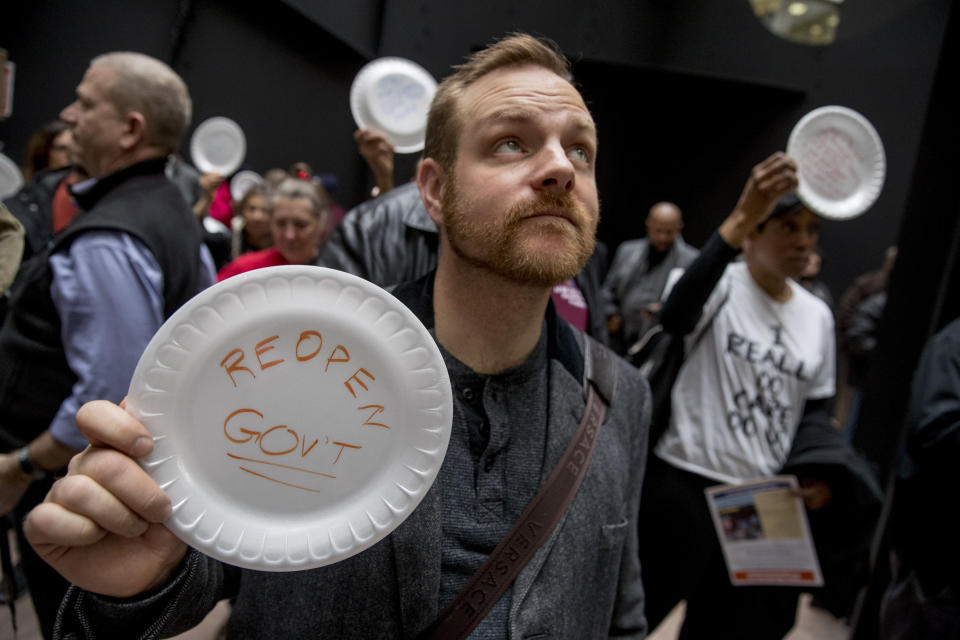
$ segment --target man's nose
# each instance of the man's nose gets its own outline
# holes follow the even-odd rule
[[[60,114],[60,118],[67,123],[71,124],[75,123],[74,112],[75,103],[71,103],[64,107]]]
[[[565,150],[558,142],[549,142],[540,151],[534,181],[534,188],[567,192],[572,191],[575,184],[575,170],[572,162]]]

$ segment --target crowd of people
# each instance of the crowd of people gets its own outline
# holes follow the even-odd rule
[[[644,238],[621,243],[608,267],[607,248],[595,239],[599,215],[596,125],[573,81],[569,63],[551,42],[515,33],[477,52],[440,84],[429,111],[425,147],[412,182],[394,184],[392,148],[383,133],[360,129],[354,138],[376,181],[374,197],[344,214],[304,163],[265,172],[261,182],[233,195],[227,176],[200,175],[175,154],[193,111],[188,88],[168,65],[140,53],[108,53],[93,59],[57,126],[46,127],[28,185],[6,203],[21,234],[15,250],[2,244],[9,283],[0,338],[0,514],[10,514],[19,542],[21,565],[45,638],[164,637],[197,625],[219,600],[231,600],[227,638],[642,637],[684,599],[683,638],[781,638],[794,626],[799,587],[734,585],[703,494],[710,487],[784,474],[796,475],[825,579],[816,597],[837,616],[849,617],[866,574],[869,547],[882,505],[880,482],[844,436],[832,402],[837,392],[837,334],[829,289],[820,281],[819,218],[796,197],[797,163],[778,151],[754,166],[736,203],[699,250],[684,240],[681,208],[664,200],[648,209]],[[187,546],[162,525],[172,512],[169,497],[136,462],[154,448],[146,429],[121,404],[140,354],[165,319],[208,285],[254,269],[290,263],[345,270],[391,290],[432,333],[448,370],[455,404],[449,447],[437,480],[413,515],[378,545],[330,566],[289,573],[265,573],[230,566]],[[576,492],[527,565],[519,565],[498,597],[478,608],[469,589],[529,503],[553,485],[548,480],[579,426],[599,403],[603,409]],[[663,432],[650,439],[651,394],[643,375],[623,357],[653,329],[683,342],[686,357],[670,390],[670,419]],[[904,606],[889,629],[900,629],[915,610]]]

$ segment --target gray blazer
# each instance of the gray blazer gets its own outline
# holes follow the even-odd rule
[[[413,638],[438,617],[442,542],[441,473],[437,481],[413,514],[386,539],[359,554],[328,567],[292,573],[268,573],[235,569],[191,550],[173,584],[148,599],[131,602],[107,601],[72,588],[59,619],[62,638],[149,637],[177,633],[195,625],[222,598],[235,597],[227,638]],[[514,583],[509,618],[510,638],[589,639],[607,637],[643,638],[646,631],[637,544],[637,514],[646,454],[650,391],[641,376],[621,359],[614,357],[618,388],[600,433],[587,474],[564,518]],[[582,340],[588,339],[551,313],[548,319],[550,365],[547,445],[541,481],[545,480],[568,445],[584,412]],[[433,319],[422,315],[430,298],[409,299],[410,287],[424,287],[422,283],[410,283],[394,292],[430,327]],[[102,629],[102,635],[85,633],[85,629]]]

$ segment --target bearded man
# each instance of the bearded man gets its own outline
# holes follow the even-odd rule
[[[439,477],[413,514],[382,542],[334,565],[308,571],[274,574],[232,568],[188,548],[161,525],[171,512],[169,499],[134,461],[152,448],[145,428],[116,405],[90,403],[78,416],[79,427],[96,444],[76,458],[69,474],[27,521],[34,547],[76,585],[67,596],[60,621],[66,637],[88,637],[89,630],[104,629],[119,637],[152,637],[194,626],[221,598],[235,599],[227,636],[250,638],[412,638],[429,628],[491,554],[557,464],[587,410],[584,388],[598,372],[607,375],[607,417],[596,432],[594,452],[579,488],[558,525],[488,613],[475,621],[474,638],[552,638],[643,637],[646,631],[637,550],[637,512],[646,453],[649,390],[636,371],[560,320],[550,302],[551,286],[575,276],[592,251],[599,210],[595,176],[597,144],[595,123],[571,79],[568,62],[550,44],[517,34],[476,53],[439,87],[429,113],[425,156],[418,173],[419,191],[442,240],[436,271],[398,287],[394,294],[414,311],[436,339],[450,375],[454,396],[453,432]],[[72,485],[94,486],[106,499],[93,502],[72,499]],[[105,553],[114,560],[107,566],[98,561]]]

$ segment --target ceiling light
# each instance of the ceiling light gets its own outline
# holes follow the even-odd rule
[[[824,45],[832,43],[836,37],[836,31],[840,23],[840,10],[843,0],[749,0],[755,15],[768,30],[779,37],[795,42],[814,45]]]

